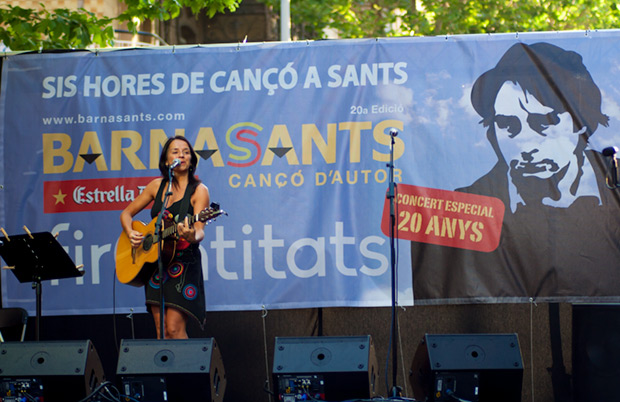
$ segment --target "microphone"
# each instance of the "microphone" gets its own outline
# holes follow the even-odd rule
[[[181,161],[178,159],[174,159],[171,165],[169,166],[169,170],[172,170],[181,164]]]
[[[618,187],[618,165],[617,161],[616,154],[619,151],[617,147],[608,147],[602,150],[602,154],[607,157],[611,157],[610,168],[610,177],[607,181],[607,186],[613,189]]]
[[[398,130],[395,128],[391,128],[389,132],[392,137],[396,137],[398,134]]]

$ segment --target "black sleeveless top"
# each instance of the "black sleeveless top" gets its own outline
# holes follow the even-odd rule
[[[182,221],[187,214],[193,215],[193,208],[191,205],[191,197],[197,186],[188,183],[185,193],[182,199],[170,205],[167,209],[175,218],[177,222]],[[168,180],[162,180],[153,204],[151,211],[151,218],[153,219],[157,217],[161,210],[163,202],[162,197],[168,186]],[[178,215],[183,212],[183,219]]]

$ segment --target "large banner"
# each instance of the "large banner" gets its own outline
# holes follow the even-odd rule
[[[52,232],[76,264],[85,266],[83,277],[43,282],[43,314],[91,314],[145,309],[143,289],[118,283],[115,278],[115,251],[120,230],[119,212],[159,173],[157,166],[162,145],[169,136],[185,135],[199,154],[197,175],[208,186],[211,196],[228,214],[207,225],[201,247],[208,311],[347,306],[388,306],[391,302],[390,212],[395,213],[395,262],[399,304],[560,300],[620,300],[620,206],[613,176],[607,180],[614,145],[620,145],[617,81],[620,31],[541,34],[381,39],[14,55],[3,58],[0,100],[0,144],[3,156],[0,225],[9,236],[32,232]],[[35,296],[31,283],[21,283],[7,270],[2,270],[2,303],[34,310]],[[389,205],[390,165],[394,165],[394,210]],[[136,218],[150,222],[147,211]]]

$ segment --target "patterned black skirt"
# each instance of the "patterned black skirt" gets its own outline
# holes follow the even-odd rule
[[[197,244],[176,252],[172,261],[164,271],[163,287],[164,291],[164,306],[174,308],[197,321],[201,329],[204,329],[206,318],[206,307],[203,275],[202,270],[201,255]],[[146,305],[149,312],[152,305],[160,306],[160,289],[159,270],[156,268],[145,288]]]

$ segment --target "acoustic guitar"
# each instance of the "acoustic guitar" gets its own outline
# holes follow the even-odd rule
[[[174,256],[178,238],[177,223],[169,217],[162,220],[161,236],[156,231],[157,218],[153,219],[148,225],[138,221],[132,221],[132,229],[143,234],[144,238],[140,246],[136,248],[132,247],[129,237],[123,230],[119,236],[116,254],[116,274],[119,281],[124,284],[140,287],[147,283],[156,268],[159,254],[158,246],[161,250],[161,255],[164,266],[168,266]],[[221,215],[228,215],[225,211],[220,209],[218,204],[212,203],[210,207],[189,218],[189,224],[191,225],[198,221],[207,224]]]

